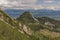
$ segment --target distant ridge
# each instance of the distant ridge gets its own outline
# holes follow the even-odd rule
[[[23,12],[24,13],[26,11],[32,12],[33,15],[37,17],[41,17],[46,16],[53,18],[55,18],[59,19],[60,17],[60,10],[50,10],[46,9],[34,10],[18,10],[10,9],[6,9],[5,12],[7,12],[7,15],[8,13],[11,17],[16,18],[20,16],[20,14],[21,16]],[[51,16],[51,14],[52,14],[52,15]]]

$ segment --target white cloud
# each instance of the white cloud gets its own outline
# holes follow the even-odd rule
[[[25,3],[31,4],[32,3],[36,3],[38,1],[36,0],[20,0],[20,2]]]
[[[0,5],[3,4],[7,4],[8,3],[7,0],[0,0]]]
[[[40,1],[43,1],[44,3],[47,3],[43,5],[41,4],[38,5],[36,4],[37,3],[37,0],[0,0],[0,7],[3,7],[3,8],[14,8],[14,9],[35,9],[35,10],[38,10],[38,9],[53,9],[54,10],[60,9],[60,6],[59,5],[60,5],[60,2],[58,2],[56,5],[53,5],[51,4],[49,5],[49,3],[57,2],[53,0],[40,0]],[[47,5],[48,4],[48,5]]]
[[[46,3],[52,3],[56,1],[54,1],[43,1]]]

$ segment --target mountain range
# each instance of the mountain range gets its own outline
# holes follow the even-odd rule
[[[23,15],[21,14],[25,12],[25,11],[29,12],[33,12],[32,13],[35,17],[39,17],[48,16],[48,17],[60,19],[60,10],[53,10],[45,9],[33,10],[35,9],[29,10],[22,10],[18,9],[20,10],[12,9],[5,9],[4,11],[8,13],[8,14],[14,18],[16,18],[20,16],[21,15]]]
[[[42,17],[37,17],[32,15],[32,12],[27,11],[29,12],[23,12],[23,14],[22,14],[16,18],[16,19],[11,17],[11,16],[6,13],[8,12],[4,12],[1,8],[0,11],[0,40],[60,40],[60,20],[56,20],[56,19],[44,16]]]

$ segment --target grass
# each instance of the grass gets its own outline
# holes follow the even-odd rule
[[[21,33],[17,30],[13,29],[12,27],[0,20],[0,40],[27,40],[31,39],[27,37],[27,35]]]

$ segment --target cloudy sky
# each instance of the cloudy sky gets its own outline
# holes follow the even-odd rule
[[[36,9],[34,10],[41,9],[49,9],[56,10],[60,10],[60,0],[0,0],[0,7],[5,9],[9,8],[8,9],[12,8],[10,9]]]

